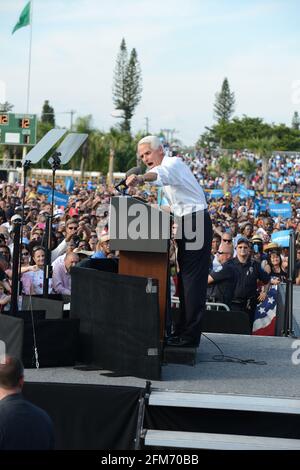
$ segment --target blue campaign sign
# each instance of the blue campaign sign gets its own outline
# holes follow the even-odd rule
[[[249,192],[245,187],[241,187],[239,192],[239,196],[240,198],[247,199],[249,196],[250,198],[250,194]]]
[[[54,204],[58,206],[62,206],[66,207],[68,203],[69,197],[68,195],[55,191],[54,192]],[[51,192],[48,196],[48,202],[52,203],[52,194]]]
[[[45,186],[39,185],[37,188],[37,192],[40,194],[48,194],[51,190],[51,188],[47,186]]]
[[[75,183],[74,179],[71,177],[66,177],[65,180],[65,187],[67,192],[70,193],[73,191]]]
[[[238,194],[240,191],[240,185],[238,185],[232,188],[231,189],[231,195],[234,196],[238,195]]]
[[[279,204],[274,202],[270,202],[269,205],[269,210],[270,214],[272,217],[276,217],[280,216],[284,218],[291,218],[292,216],[292,211],[291,204],[287,203],[283,203]]]
[[[289,247],[289,243],[290,235],[291,230],[281,230],[283,231],[274,232],[271,236],[271,238],[272,242],[277,243],[280,247],[284,247],[285,248]]]
[[[219,199],[217,198],[222,198],[224,195],[223,191],[218,189],[213,189],[215,190],[212,190],[210,194],[210,198]]]
[[[254,202],[254,211],[255,216],[260,213],[263,212],[265,212],[268,208],[268,201],[264,199],[255,199]]]

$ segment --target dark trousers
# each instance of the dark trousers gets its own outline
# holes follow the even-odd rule
[[[184,229],[182,238],[177,240],[178,250],[179,279],[180,315],[179,321],[175,326],[175,333],[181,336],[190,338],[196,342],[200,340],[201,332],[201,321],[205,311],[207,284],[210,259],[212,235],[212,226],[210,217],[208,211],[204,211],[201,227],[196,227],[196,222],[197,218],[195,214],[192,215],[192,222],[193,230],[203,230],[204,241],[203,246],[199,249],[192,250],[186,248],[189,241],[184,236]]]

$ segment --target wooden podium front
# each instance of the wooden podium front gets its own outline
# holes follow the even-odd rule
[[[169,245],[170,223],[170,215],[143,202],[131,197],[121,196],[111,198],[110,223],[110,249],[120,251],[119,270],[119,274],[157,279],[159,284],[160,337],[161,341],[164,337],[165,321],[169,284],[168,280],[169,270]],[[139,238],[139,231],[141,235]]]
[[[160,322],[160,339],[162,340],[164,336],[165,317],[167,305],[168,285],[168,253],[158,253],[136,252],[120,251],[119,272],[121,274],[157,279],[159,283],[159,300]]]

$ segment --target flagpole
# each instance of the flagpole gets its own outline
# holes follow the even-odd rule
[[[28,70],[27,89],[27,97],[26,112],[28,115],[29,111],[30,89],[31,71],[31,59],[32,39],[32,30],[33,10],[33,6],[34,0],[31,0],[30,9],[30,32],[29,51],[29,55]]]
[[[32,30],[33,10],[33,4],[34,0],[31,0],[30,5],[30,31],[29,48],[28,67],[27,88],[26,110],[26,114],[29,114],[30,92],[31,72],[31,60],[32,40]],[[22,151],[23,160],[25,159],[27,152],[27,147],[23,145],[23,153]]]

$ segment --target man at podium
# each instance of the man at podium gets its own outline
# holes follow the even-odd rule
[[[139,140],[137,148],[137,153],[139,157],[147,167],[148,171],[143,175],[130,175],[126,180],[126,186],[131,187],[141,185],[147,182],[164,187],[164,192],[168,201],[178,227],[176,238],[178,249],[178,257],[180,288],[180,301],[181,307],[180,320],[166,344],[174,346],[199,346],[201,331],[201,320],[205,310],[207,283],[212,237],[212,227],[204,192],[189,168],[179,157],[166,157],[160,138],[151,135]]]

